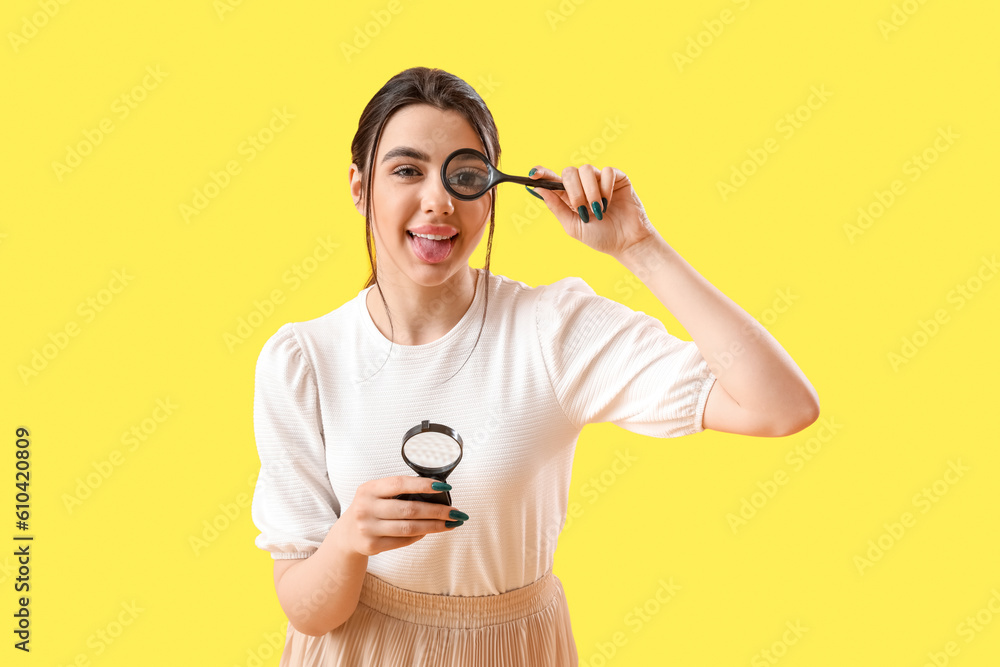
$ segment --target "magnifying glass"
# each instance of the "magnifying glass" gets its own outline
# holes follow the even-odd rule
[[[445,187],[456,198],[467,201],[475,200],[485,194],[497,184],[508,181],[553,190],[565,190],[563,184],[557,181],[515,176],[504,174],[495,168],[484,154],[473,148],[463,148],[455,151],[446,158],[441,170],[441,177]]]
[[[461,436],[454,429],[442,424],[432,423],[424,419],[420,424],[408,430],[404,436],[401,451],[404,462],[421,477],[430,478],[444,482],[461,460],[463,453],[463,442]],[[450,491],[432,493],[401,494],[394,496],[395,499],[424,501],[446,505],[452,505]]]

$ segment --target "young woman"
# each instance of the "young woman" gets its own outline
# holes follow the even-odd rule
[[[285,324],[265,343],[257,363],[253,418],[261,469],[252,504],[258,547],[272,553],[276,592],[289,621],[281,666],[346,665],[463,665],[576,665],[578,661],[564,592],[551,561],[566,517],[573,453],[581,428],[588,423],[612,422],[635,433],[667,438],[709,430],[777,437],[799,431],[818,418],[818,397],[807,379],[772,336],[675,253],[649,221],[628,177],[618,169],[587,164],[554,172],[539,165],[530,177],[561,182],[566,190],[535,189],[569,236],[599,252],[611,255],[639,277],[687,329],[694,341],[679,341],[656,319],[596,294],[581,278],[570,277],[536,288],[488,271],[497,188],[470,202],[452,197],[441,180],[442,163],[457,148],[475,148],[499,168],[499,133],[483,100],[466,82],[442,70],[414,67],[391,78],[366,105],[352,145],[351,193],[364,222],[372,276],[357,296],[319,319]],[[463,458],[444,486],[410,472],[399,453],[402,435],[424,420],[448,425],[463,437]],[[394,497],[405,493],[431,493],[450,489],[452,506]],[[489,222],[486,267],[467,265]]]

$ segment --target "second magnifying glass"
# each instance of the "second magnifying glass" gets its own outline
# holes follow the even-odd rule
[[[431,423],[425,420],[408,430],[404,436],[401,453],[405,463],[421,477],[430,478],[444,482],[461,460],[463,453],[462,437],[454,429],[442,424]],[[452,505],[450,491],[432,493],[399,494],[393,498],[405,500],[417,500],[447,505]]]
[[[565,190],[563,184],[557,181],[509,175],[502,173],[493,166],[485,155],[476,149],[464,148],[455,151],[448,156],[442,165],[441,176],[445,188],[458,199],[468,201],[477,199],[486,193],[496,185],[503,182],[511,182],[554,190]]]

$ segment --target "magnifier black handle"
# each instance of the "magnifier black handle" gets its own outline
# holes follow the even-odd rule
[[[405,493],[394,496],[395,499],[408,500],[414,500],[435,503],[445,505],[452,505],[452,500],[449,490],[431,493]],[[446,482],[447,473],[443,475],[419,475],[420,477],[428,479],[434,479],[442,482]]]
[[[450,492],[446,491],[431,493],[400,494],[394,497],[395,499],[406,500],[413,500],[433,503],[445,505],[452,505]]]
[[[565,190],[565,188],[561,182],[542,179],[533,179],[526,177],[507,175],[505,175],[504,180],[526,185],[540,187],[552,190]]]

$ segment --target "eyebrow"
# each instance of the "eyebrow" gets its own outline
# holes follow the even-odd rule
[[[386,162],[393,158],[400,157],[407,157],[427,162],[430,162],[430,157],[426,154],[419,150],[408,146],[397,146],[387,152],[383,158],[382,163]]]

